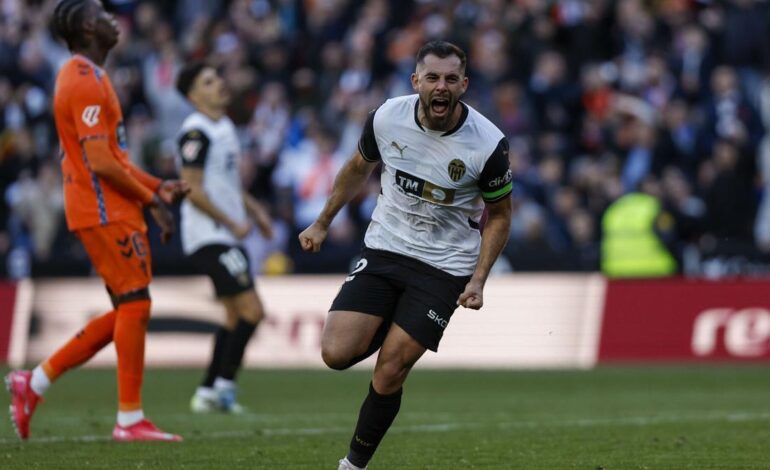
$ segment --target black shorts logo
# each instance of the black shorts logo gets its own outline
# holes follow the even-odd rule
[[[351,281],[355,278],[355,274],[359,273],[360,272],[364,269],[365,269],[368,264],[368,262],[366,258],[361,258],[357,263],[355,267],[347,277],[346,276],[345,282]]]
[[[433,320],[436,323],[443,329],[445,329],[448,324],[448,320],[440,316],[438,313],[431,309],[429,309],[429,311],[427,315],[429,319]]]
[[[249,281],[248,265],[248,261],[240,250],[236,248],[231,248],[231,249],[221,254],[218,259],[232,277],[241,285],[247,285]]]

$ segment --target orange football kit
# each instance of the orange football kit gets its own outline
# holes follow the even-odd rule
[[[103,279],[114,301],[114,309],[92,320],[64,346],[41,365],[52,382],[65,371],[86,361],[111,341],[115,342],[118,358],[118,387],[119,409],[123,411],[141,410],[141,388],[144,364],[144,341],[150,309],[150,301],[146,291],[151,279],[151,260],[142,207],[151,201],[161,182],[132,165],[128,158],[125,130],[119,101],[108,76],[102,69],[83,56],[76,55],[62,67],[57,77],[54,99],[54,113],[61,149],[65,212],[68,228],[76,234],[83,244],[95,269]]]

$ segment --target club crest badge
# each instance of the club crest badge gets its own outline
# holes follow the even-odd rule
[[[453,159],[449,164],[448,169],[448,173],[452,181],[458,181],[465,175],[466,169],[465,165],[462,160],[458,159]]]

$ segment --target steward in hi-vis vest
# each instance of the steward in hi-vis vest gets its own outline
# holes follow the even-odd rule
[[[610,205],[603,216],[602,223],[601,269],[604,274],[611,277],[660,277],[674,274],[677,270],[677,262],[658,235],[659,231],[670,231],[673,227],[673,217],[663,211],[657,198],[648,194],[636,192],[627,194]]]

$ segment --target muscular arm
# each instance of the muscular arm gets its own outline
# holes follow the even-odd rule
[[[473,274],[465,290],[458,299],[457,303],[467,308],[478,309],[483,305],[483,289],[493,264],[504,248],[509,236],[512,212],[512,203],[510,197],[506,197],[494,203],[487,203],[488,218],[482,236],[479,259]]]
[[[267,239],[271,239],[273,234],[272,229],[272,223],[268,209],[263,206],[259,201],[246,191],[242,191],[242,195],[245,207],[262,235]]]
[[[334,218],[341,208],[351,200],[357,194],[361,191],[369,176],[376,167],[379,162],[371,162],[364,159],[361,155],[359,151],[356,151],[339,172],[335,179],[332,192],[327,201],[321,213],[317,219],[317,223],[321,224],[324,228],[328,228]]]
[[[154,192],[133,176],[131,171],[122,166],[112,155],[107,140],[100,138],[93,138],[84,140],[82,145],[91,171],[110,185],[115,188],[122,194],[130,199],[137,200],[146,205],[153,203]]]
[[[303,250],[317,252],[326,236],[328,228],[339,210],[361,191],[371,173],[377,165],[378,161],[368,161],[362,157],[360,151],[356,151],[339,172],[335,179],[332,191],[321,213],[315,222],[298,236]]]
[[[142,184],[153,192],[157,192],[161,185],[162,180],[153,176],[149,174],[137,167],[132,164],[129,164],[129,170],[132,176],[138,180]]]
[[[510,196],[500,201],[493,203],[487,203],[488,218],[483,231],[479,258],[472,279],[479,281],[484,285],[487,279],[492,266],[502,251],[509,237],[512,213],[512,202]]]
[[[188,183],[190,187],[190,191],[187,197],[194,206],[202,211],[216,222],[226,227],[234,232],[237,223],[231,219],[213,203],[203,189],[203,168],[186,166],[181,169],[181,178]]]

